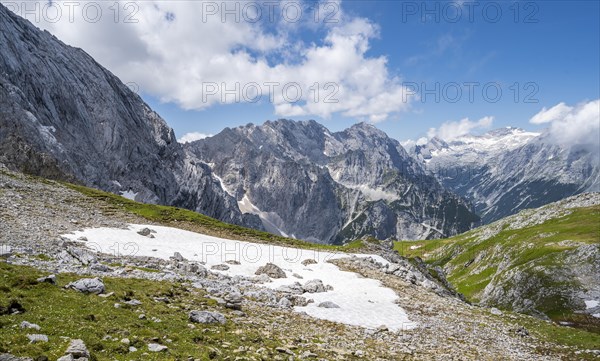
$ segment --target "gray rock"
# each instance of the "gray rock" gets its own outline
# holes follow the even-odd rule
[[[37,279],[37,282],[40,283],[45,283],[56,284],[56,276],[54,275],[50,275],[48,276],[42,277]]]
[[[65,353],[69,355],[72,355],[75,359],[84,358],[90,357],[90,354],[83,340],[79,339],[76,339],[71,341]]]
[[[149,236],[153,233],[155,233],[157,232],[148,228],[144,228],[137,232],[140,235],[148,237]]]
[[[131,299],[131,300],[123,302],[123,303],[128,305],[131,306],[138,306],[142,304],[142,302],[136,299]]]
[[[154,343],[150,343],[149,345],[148,343],[148,350],[151,352],[160,352],[168,350],[168,347],[166,346]]]
[[[186,261],[186,260],[179,252],[175,252],[173,256],[171,258],[175,260],[176,261],[181,262]]]
[[[340,306],[330,301],[325,301],[318,304],[317,307],[324,308],[340,308]]]
[[[48,342],[48,336],[43,334],[27,334],[27,338],[30,340],[30,344],[31,343]]]
[[[108,272],[112,271],[111,268],[103,264],[99,263],[95,263],[90,266],[90,269],[100,272]]]
[[[311,280],[305,283],[303,287],[304,291],[310,293],[319,293],[326,292],[327,290],[325,286],[321,280],[317,279],[313,280]]]
[[[278,266],[272,263],[267,263],[266,265],[259,267],[255,273],[255,275],[260,275],[265,274],[271,278],[277,279],[281,278],[285,278],[287,277],[284,271]]]
[[[299,295],[304,293],[305,291],[302,285],[298,282],[294,282],[293,284],[289,285],[283,285],[277,288],[277,291],[287,293]]]
[[[225,324],[226,320],[224,316],[218,312],[204,311],[198,311],[197,310],[189,312],[189,320],[194,323],[211,324],[217,324],[215,323]]]
[[[28,321],[23,321],[22,323],[21,321],[20,327],[23,329],[34,329],[39,331],[42,328],[38,325],[33,323],[26,322]]]
[[[230,267],[228,265],[224,264],[217,264],[219,265],[214,265],[210,268],[214,270],[226,271],[230,269]]]
[[[284,297],[283,297],[279,300],[278,305],[281,307],[286,308],[290,308],[294,305],[293,304],[288,298]]]
[[[316,260],[312,259],[306,259],[301,262],[302,265],[307,266],[313,264],[317,264],[318,262]]]
[[[490,313],[492,313],[494,315],[502,315],[503,313],[502,311],[497,308],[493,307],[490,309]]]
[[[104,284],[101,279],[97,278],[89,279],[81,279],[77,281],[70,283],[64,287],[73,289],[83,293],[95,294],[99,294],[104,293],[105,289]]]

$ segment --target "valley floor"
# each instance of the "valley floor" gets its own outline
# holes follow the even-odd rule
[[[386,321],[376,320],[364,327],[315,318],[314,304],[292,308],[280,302],[283,295],[297,301],[291,292],[277,291],[278,281],[265,283],[263,278],[215,270],[199,271],[214,265],[209,260],[201,269],[191,265],[193,260],[169,259],[167,254],[151,256],[161,245],[150,246],[149,252],[128,256],[116,252],[93,253],[79,237],[93,235],[76,232],[102,227],[124,230],[135,224],[168,232],[162,225],[202,232],[202,227],[184,221],[154,222],[120,209],[100,198],[92,198],[61,184],[16,174],[0,169],[0,250],[6,260],[0,262],[0,309],[22,308],[20,313],[0,312],[0,353],[33,358],[43,355],[52,361],[63,355],[71,339],[83,339],[95,360],[203,360],[207,359],[260,360],[320,359],[325,360],[560,360],[594,359],[599,353],[590,349],[600,344],[600,335],[565,327],[561,327],[523,315],[510,313],[492,314],[489,309],[472,306],[454,297],[443,296],[384,272],[383,261],[378,257],[333,257],[329,263],[315,266],[332,271],[347,271],[358,282],[377,286],[371,290],[388,290],[397,296],[396,304],[387,306],[406,313],[412,327],[396,327],[391,321],[387,327],[373,327]],[[101,277],[106,287],[104,297],[84,294],[60,287],[83,277]],[[222,313],[228,322],[205,325],[190,322],[188,315],[193,309]],[[246,237],[213,230],[209,233],[225,238],[255,242],[256,235]],[[57,285],[36,282],[37,278],[51,274],[57,274]],[[49,342],[30,343],[29,334],[45,334]],[[40,330],[19,327],[23,321],[40,325]],[[167,347],[163,351],[151,352],[152,343]],[[310,279],[299,273],[298,281],[303,284]],[[321,302],[323,296],[301,294]],[[347,299],[336,299],[343,311]],[[308,272],[299,267],[294,273]],[[233,271],[237,265],[229,263]]]

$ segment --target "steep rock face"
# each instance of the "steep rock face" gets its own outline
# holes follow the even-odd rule
[[[319,242],[338,243],[368,235],[382,239],[396,237],[408,239],[441,237],[467,230],[477,219],[461,199],[444,190],[435,179],[425,174],[421,166],[410,158],[398,143],[376,128],[366,124],[358,124],[342,132],[333,133],[314,121],[298,122],[282,120],[274,122],[267,122],[262,126],[249,125],[224,131],[216,136],[186,145],[188,151],[209,164],[222,181],[224,189],[236,198],[242,210],[260,216],[266,229],[278,233]]]
[[[80,182],[86,185],[126,195],[140,201],[183,206],[231,223],[257,226],[256,218],[242,215],[233,199],[222,190],[210,169],[186,154],[163,119],[117,78],[81,50],[65,45],[49,33],[41,31],[27,21],[17,16],[0,4],[0,23],[2,27],[0,34],[0,68],[0,162],[12,168],[42,176]]]
[[[587,191],[596,191],[600,189],[599,154],[593,146],[583,145],[566,146],[555,144],[547,134],[530,133],[516,128],[505,128],[492,131],[480,136],[463,136],[447,142],[433,137],[428,143],[409,147],[409,153],[424,165],[430,174],[434,175],[445,187],[468,199],[473,202],[484,223],[489,223],[527,208],[534,208]]]

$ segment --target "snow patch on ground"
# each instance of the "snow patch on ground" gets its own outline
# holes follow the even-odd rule
[[[305,282],[319,278],[324,284],[333,286],[334,290],[323,293],[307,294],[303,295],[316,301],[305,307],[294,307],[297,312],[304,312],[313,317],[341,323],[373,329],[383,325],[393,331],[411,329],[417,325],[410,321],[405,311],[394,302],[399,298],[394,291],[381,285],[379,281],[359,276],[355,273],[342,271],[336,266],[326,261],[352,256],[343,253],[309,250],[221,239],[174,228],[131,224],[128,229],[106,228],[97,228],[78,231],[64,236],[76,242],[82,236],[89,240],[84,244],[96,251],[121,255],[147,256],[168,259],[176,252],[180,252],[185,258],[192,261],[205,262],[207,268],[231,260],[237,260],[241,265],[230,265],[229,270],[219,272],[229,275],[253,276],[257,269],[269,262],[276,264],[286,272],[287,278],[273,280],[264,287],[276,288],[285,285],[290,285],[297,281]],[[318,303],[329,301],[336,303],[341,308],[318,308]],[[140,235],[138,231],[147,227],[157,232],[150,238]],[[389,263],[380,256],[370,255],[356,255],[360,257],[372,257],[378,262],[385,264]],[[301,262],[306,259],[314,259],[318,263],[304,266]],[[299,280],[291,275],[295,273],[304,278]]]
[[[592,309],[596,307],[600,304],[600,302],[595,300],[584,300],[584,301],[586,305],[586,309]]]

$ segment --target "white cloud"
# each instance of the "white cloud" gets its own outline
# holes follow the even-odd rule
[[[561,102],[555,106],[549,109],[544,107],[541,111],[531,118],[530,122],[534,124],[538,124],[549,123],[556,120],[564,118],[568,114],[574,109],[568,106],[564,103]]]
[[[489,129],[492,125],[494,117],[487,116],[476,121],[470,121],[467,117],[459,121],[451,121],[443,123],[439,128],[430,128],[428,132],[428,137],[430,138],[437,137],[447,141],[451,140],[464,135],[468,134],[474,130],[481,129]]]
[[[273,8],[275,19],[271,21],[271,9],[263,8],[261,21],[249,22],[243,20],[255,15],[250,11],[257,9],[247,4],[269,4],[242,0],[235,2],[193,1],[138,1],[122,0],[116,6],[114,1],[93,3],[102,6],[102,16],[98,22],[84,21],[83,2],[75,8],[73,19],[69,19],[67,8],[62,6],[63,15],[58,22],[36,21],[33,16],[25,16],[38,26],[51,32],[68,44],[82,48],[126,82],[135,82],[142,92],[159,97],[162,101],[175,103],[185,109],[204,109],[216,104],[253,100],[255,90],[263,101],[272,100],[275,113],[279,116],[311,115],[327,118],[336,113],[373,122],[385,120],[393,113],[405,110],[409,107],[400,79],[389,73],[385,56],[367,56],[371,40],[379,35],[379,27],[367,19],[349,15],[343,11],[341,1],[320,0],[318,21],[305,0],[287,2],[301,5],[305,12],[298,22],[286,21],[282,11],[284,2]],[[295,102],[295,87],[288,88],[287,100],[282,87],[287,84],[298,84],[301,91],[300,101]],[[238,22],[235,15],[224,13],[224,4],[230,10],[234,8],[239,3]],[[297,35],[301,32],[310,32],[314,37],[309,43]],[[225,88],[241,93],[243,97],[226,96]],[[136,23],[126,23],[122,20],[129,14]],[[36,2],[43,8],[48,2],[44,0]],[[117,23],[115,19],[116,7],[120,7]],[[278,84],[270,90],[268,85],[272,81]],[[61,7],[62,2],[53,2],[52,6]],[[209,93],[215,83],[215,95]],[[32,2],[28,2],[28,8],[33,8]],[[293,9],[287,12],[293,15]]]
[[[196,132],[185,133],[178,141],[180,143],[188,143],[207,138],[212,136],[212,134],[207,134]]]
[[[546,123],[550,123],[548,130],[551,139],[559,144],[570,145],[594,145],[597,153],[600,140],[600,99],[571,106],[567,106],[563,102],[549,109],[544,108],[537,114],[531,118],[530,122],[535,124]]]

